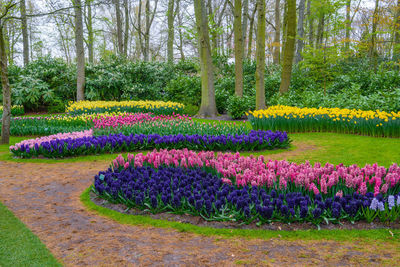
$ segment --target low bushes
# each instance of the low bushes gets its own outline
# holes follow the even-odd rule
[[[391,112],[391,113],[379,111],[368,111],[333,108],[301,108],[285,106],[273,106],[265,110],[258,110],[250,112],[249,119],[254,129],[259,129],[284,130],[290,132],[330,132],[347,133],[367,135],[379,137],[400,137],[400,112]]]

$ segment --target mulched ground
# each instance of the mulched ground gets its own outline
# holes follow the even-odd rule
[[[265,240],[237,238],[227,239],[216,237],[206,237],[195,234],[179,232],[175,230],[149,227],[123,225],[92,212],[87,211],[79,199],[81,193],[91,184],[96,173],[108,167],[108,162],[92,162],[47,164],[0,162],[0,200],[39,237],[55,256],[67,266],[227,266],[239,264],[253,266],[332,265],[397,265],[400,259],[400,249],[398,244],[377,242],[341,242],[321,240],[317,241],[288,241],[277,238]]]

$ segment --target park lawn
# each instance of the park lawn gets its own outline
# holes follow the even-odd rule
[[[7,207],[0,203],[0,266],[62,266],[54,257],[36,235],[33,234],[19,219],[15,217],[13,213],[7,209]]]

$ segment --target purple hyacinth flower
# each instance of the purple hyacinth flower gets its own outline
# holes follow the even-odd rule
[[[385,210],[384,203],[382,202],[378,202],[378,208],[380,211],[384,211]]]
[[[395,206],[395,199],[393,195],[390,195],[388,198],[388,206],[390,210]]]
[[[375,211],[377,210],[378,206],[378,200],[376,198],[372,198],[374,199],[371,201],[370,209],[374,210]]]

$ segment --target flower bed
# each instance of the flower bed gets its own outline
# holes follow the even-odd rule
[[[164,120],[143,120],[133,124],[127,124],[114,127],[110,127],[94,128],[94,135],[106,135],[120,133],[125,135],[136,134],[140,134],[179,135],[179,134],[186,135],[238,135],[248,134],[251,130],[247,128],[245,122],[223,124],[199,122],[193,121],[189,118],[182,117],[182,119]]]
[[[26,151],[28,148],[29,150],[34,149],[38,150],[42,143],[60,140],[70,140],[87,137],[93,136],[93,130],[85,130],[85,131],[66,133],[61,133],[53,135],[41,137],[40,138],[30,139],[24,140],[12,146],[10,146],[10,150],[13,151],[24,149]]]
[[[81,101],[77,102],[70,102],[66,109],[67,112],[72,115],[99,113],[119,111],[130,112],[134,113],[139,112],[151,112],[158,115],[170,115],[174,113],[182,113],[185,105],[178,103],[174,102],[152,101],[89,101]]]
[[[173,151],[164,151],[154,152],[145,155],[130,155],[125,159],[119,156],[108,170],[100,172],[95,177],[93,190],[96,194],[115,203],[122,203],[130,207],[149,210],[154,213],[167,211],[177,213],[199,215],[208,220],[256,222],[260,224],[273,221],[294,222],[311,222],[318,225],[322,222],[338,222],[344,219],[351,221],[364,220],[371,222],[377,217],[382,221],[394,221],[400,216],[400,201],[399,186],[400,168],[394,164],[385,175],[385,184],[392,184],[389,175],[395,175],[396,184],[384,193],[375,194],[368,190],[358,192],[346,177],[349,173],[343,173],[343,177],[338,177],[337,182],[330,187],[330,192],[324,193],[321,185],[315,185],[321,189],[321,194],[309,189],[304,190],[304,185],[298,184],[294,178],[285,184],[279,182],[285,174],[285,168],[276,166],[297,166],[298,175],[310,176],[313,181],[323,181],[320,164],[314,167],[291,164],[284,161],[263,163],[263,158],[241,157],[237,154],[219,154],[216,158],[213,152]],[[263,170],[267,170],[276,176],[276,182],[270,184],[266,182],[251,186],[251,182],[239,184],[235,182],[235,174],[257,171],[263,175]],[[358,168],[365,176],[378,175],[385,168],[374,165],[362,168],[338,166],[334,168],[328,165],[326,171],[341,173],[345,171],[351,172]],[[375,179],[370,183],[377,185],[379,179]],[[321,173],[320,177],[314,177],[316,173]],[[316,172],[310,174],[310,168]]]
[[[177,114],[169,115],[155,115],[151,113],[137,113],[115,112],[113,113],[89,114],[84,114],[75,116],[67,115],[63,115],[40,117],[17,117],[12,119],[10,131],[12,135],[45,135],[70,132],[77,131],[81,131],[93,128],[99,129],[112,128],[118,129],[117,128],[124,125],[131,126],[137,123],[147,121],[185,120],[190,120],[191,118],[186,116],[182,116]]]
[[[30,144],[22,144],[19,146],[11,147],[10,150],[15,156],[26,158],[42,156],[49,158],[55,158],[95,154],[112,153],[122,151],[127,151],[146,150],[155,148],[160,149],[162,148],[175,149],[187,148],[196,150],[243,151],[248,151],[268,149],[285,148],[289,146],[290,141],[285,132],[259,131],[250,131],[250,134],[236,135],[220,135],[216,136],[200,135],[184,135],[180,134],[176,135],[142,134],[132,134],[127,136],[122,134],[111,134],[107,136],[87,136],[79,138],[57,139],[41,143],[32,149],[30,145],[33,142],[27,142]]]
[[[219,175],[224,183],[233,184],[239,186],[265,186],[270,190],[274,189],[283,194],[290,192],[300,192],[311,196],[319,194],[331,196],[357,193],[364,195],[371,191],[375,196],[381,193],[386,195],[400,192],[400,168],[396,163],[387,169],[376,164],[372,165],[367,165],[362,168],[356,165],[348,166],[327,164],[323,166],[317,163],[313,166],[307,162],[302,164],[290,163],[286,161],[269,161],[265,164],[263,156],[255,157],[245,157],[238,154],[218,153],[216,157],[214,152],[197,152],[186,150],[169,150],[154,151],[144,156],[140,153],[135,156],[129,154],[126,160],[120,156],[112,162],[115,169],[129,166],[140,167],[149,164],[156,168],[161,165],[190,168],[201,167],[208,171]]]
[[[358,134],[382,137],[400,137],[400,112],[396,113],[392,112],[390,113],[378,111],[367,111],[333,108],[301,108],[285,106],[273,106],[265,110],[258,110],[249,112],[249,119],[254,129],[284,130],[290,132],[333,132]]]
[[[166,115],[159,115],[155,116],[154,114],[150,113],[127,113],[123,114],[117,114],[114,116],[104,116],[100,115],[93,118],[92,120],[94,124],[94,129],[99,129],[116,128],[124,126],[130,126],[144,122],[162,121],[177,120],[175,121],[184,120],[191,120],[191,118],[187,116],[183,116],[178,114]]]

